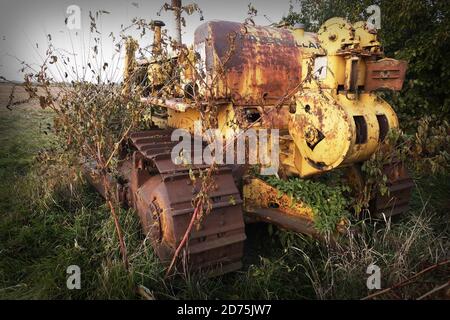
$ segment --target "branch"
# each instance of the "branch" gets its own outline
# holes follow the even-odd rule
[[[450,285],[450,281],[449,281],[444,284],[435,288],[419,297],[417,300],[421,300],[428,296],[445,288]]]
[[[393,286],[383,290],[374,293],[361,299],[362,300],[367,300],[386,293],[393,290],[404,286],[413,282],[413,280],[424,274],[437,268],[447,264],[450,263],[450,260],[446,260],[433,265],[428,267],[419,272],[413,276]]]
[[[114,149],[111,154],[106,163],[104,167],[106,169],[109,165],[109,164],[112,160],[114,156],[118,150],[123,141],[128,135],[129,132],[133,126],[133,124],[131,124],[126,130],[118,142],[115,144]]]
[[[178,246],[176,250],[169,266],[166,272],[165,277],[167,278],[171,271],[179,255],[179,254],[187,242],[189,237],[192,230],[192,228],[196,220],[197,216],[202,204],[202,201],[199,201],[195,209],[188,227],[179,246]]]
[[[149,289],[142,285],[139,285],[136,290],[138,294],[142,296],[145,300],[156,300],[153,294]]]

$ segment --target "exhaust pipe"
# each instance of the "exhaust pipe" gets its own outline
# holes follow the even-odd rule
[[[176,34],[175,35],[175,40],[178,46],[182,45],[181,26],[181,16],[182,0],[172,0],[171,5],[172,3],[172,10],[174,11],[175,21]]]
[[[160,54],[161,54],[162,50],[162,42],[161,44],[162,38],[162,27],[166,26],[164,25],[166,24],[162,21],[158,20],[154,21],[153,20],[154,33],[153,50],[153,54],[156,56]]]

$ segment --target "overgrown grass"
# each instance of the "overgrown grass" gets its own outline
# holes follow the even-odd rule
[[[133,299],[141,297],[136,293],[137,286],[142,285],[149,289],[157,299],[213,299],[218,298],[241,299],[298,299],[361,298],[371,293],[366,286],[366,267],[373,262],[381,268],[383,289],[394,285],[430,265],[448,258],[449,189],[450,185],[448,177],[432,177],[415,181],[419,184],[415,190],[410,215],[398,221],[385,223],[361,223],[360,232],[347,237],[335,248],[306,237],[281,231],[262,224],[248,225],[245,264],[244,270],[209,280],[199,275],[180,275],[164,280],[164,270],[154,254],[148,242],[143,240],[136,215],[131,211],[121,211],[120,216],[130,257],[130,273],[126,272],[123,267],[112,220],[100,197],[82,180],[74,181],[64,174],[66,168],[53,167],[48,176],[37,169],[34,157],[40,148],[51,145],[53,139],[44,133],[47,124],[51,119],[51,114],[31,107],[18,107],[12,111],[0,109],[0,180],[0,298],[13,299]],[[412,285],[381,297],[388,298],[413,298],[448,280],[449,268],[439,268]],[[66,267],[73,264],[80,266],[82,274],[82,290],[67,290],[66,285]]]

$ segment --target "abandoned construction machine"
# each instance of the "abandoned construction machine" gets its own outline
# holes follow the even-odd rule
[[[131,133],[122,154],[118,194],[123,203],[136,209],[145,232],[162,261],[170,261],[185,234],[194,211],[192,199],[200,190],[199,179],[193,181],[192,174],[209,167],[206,163],[195,164],[177,163],[170,154],[179,141],[170,139],[175,129],[184,129],[193,135],[193,141],[207,141],[202,130],[195,130],[196,122],[202,119],[205,127],[219,129],[224,138],[238,129],[268,130],[269,137],[276,128],[279,140],[278,168],[275,172],[282,180],[292,176],[309,179],[338,168],[346,168],[353,187],[361,189],[365,182],[360,167],[383,143],[389,130],[399,126],[396,114],[390,105],[374,92],[384,89],[397,91],[402,88],[406,70],[406,62],[385,58],[376,32],[364,22],[351,23],[341,18],[332,18],[324,23],[317,33],[306,32],[303,26],[257,26],[252,24],[223,21],[208,21],[196,29],[194,44],[188,48],[177,41],[177,48],[168,56],[161,37],[163,22],[153,21],[154,37],[152,59],[135,60],[136,42],[129,40],[124,77],[124,90],[129,92],[131,86],[141,86],[143,94],[141,100],[151,111],[152,129]],[[244,221],[265,221],[289,230],[315,235],[314,212],[307,203],[295,202],[249,170],[254,167],[244,164],[222,164],[218,164],[214,174],[215,188],[209,191],[210,209],[199,227],[192,230],[185,251],[191,270],[213,270],[221,274],[240,268],[246,236]],[[401,163],[393,163],[385,168],[388,179],[389,194],[372,198],[370,210],[372,216],[399,214],[407,210],[412,186],[411,180]],[[251,147],[248,153],[257,152]]]

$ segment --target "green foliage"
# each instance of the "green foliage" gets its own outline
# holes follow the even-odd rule
[[[387,183],[388,179],[383,169],[388,166],[394,163],[403,163],[407,167],[412,169],[416,177],[448,173],[450,169],[450,127],[447,121],[443,120],[439,120],[433,117],[424,117],[417,121],[417,132],[414,134],[407,134],[399,130],[390,130],[387,135],[385,141],[369,159],[363,163],[361,168],[366,183],[363,190],[357,197],[355,207],[357,213],[363,208],[368,207],[370,200],[379,192],[382,196],[388,193]]]
[[[286,194],[295,201],[302,202],[311,207],[314,213],[314,224],[317,230],[323,233],[335,231],[338,224],[349,217],[348,207],[349,203],[345,194],[351,190],[348,187],[343,185],[337,185],[333,186],[322,182],[298,178],[293,178],[286,180],[273,177],[269,177],[265,180],[271,185],[279,190],[280,194]]]
[[[47,86],[44,94],[32,93],[32,98],[39,98],[40,106],[44,109],[48,108],[54,112],[54,131],[57,137],[65,147],[64,153],[70,153],[74,158],[101,159],[105,161],[112,155],[117,156],[117,144],[130,129],[138,127],[142,118],[143,107],[139,101],[137,92],[133,92],[134,99],[122,95],[120,86],[106,83],[94,84],[87,82],[74,82],[70,85],[63,85],[53,88],[53,84],[45,84],[48,80],[42,79],[42,85]],[[42,73],[35,75],[28,75],[26,86],[28,92],[32,92],[34,88],[30,81],[43,77]],[[58,91],[59,99],[58,103],[54,102],[54,90]]]
[[[317,32],[323,22],[333,17],[342,17],[346,18],[350,21],[355,22],[364,19],[365,13],[365,9],[370,5],[375,4],[380,1],[366,0],[297,0],[293,0],[291,3],[290,9],[287,15],[282,18],[282,22],[292,25],[298,22],[305,24],[306,31]],[[300,7],[300,11],[295,11],[294,3]]]
[[[450,125],[447,120],[438,118],[437,116],[427,116],[420,119],[417,124],[417,131],[414,136],[410,135],[406,135],[405,144],[409,144],[408,149],[409,153],[407,157],[407,161],[412,161],[411,166],[415,168],[418,173],[425,174],[443,174],[450,172]]]
[[[48,121],[49,114],[36,108],[11,111],[1,110],[0,135],[5,138],[0,160],[4,164],[0,169],[0,196],[2,200],[0,208],[0,299],[137,299],[136,286],[142,285],[149,289],[157,299],[354,299],[358,299],[369,294],[366,285],[366,269],[369,263],[376,262],[382,269],[382,287],[386,288],[413,275],[424,268],[448,257],[448,219],[438,218],[448,213],[448,176],[433,177],[417,181],[418,185],[414,192],[411,213],[399,223],[379,226],[366,226],[360,234],[345,238],[349,245],[335,248],[298,234],[289,233],[275,228],[276,232],[270,235],[264,225],[254,224],[246,226],[249,249],[245,257],[243,270],[215,278],[206,278],[199,275],[180,275],[164,280],[164,268],[157,259],[149,243],[142,238],[139,222],[134,212],[123,210],[118,212],[129,254],[130,270],[126,271],[122,263],[112,219],[97,193],[81,181],[75,182],[63,175],[42,175],[34,170],[32,159],[40,146],[48,146],[48,137],[39,128]],[[417,285],[396,291],[401,298],[412,299],[448,280],[448,268],[431,273]],[[80,265],[82,273],[82,290],[68,290],[66,286],[66,267],[73,264]],[[326,183],[337,182],[337,178],[331,175]],[[53,183],[54,178],[62,181],[57,184]],[[46,195],[42,201],[37,201],[42,195]],[[386,295],[382,298],[400,298]]]

